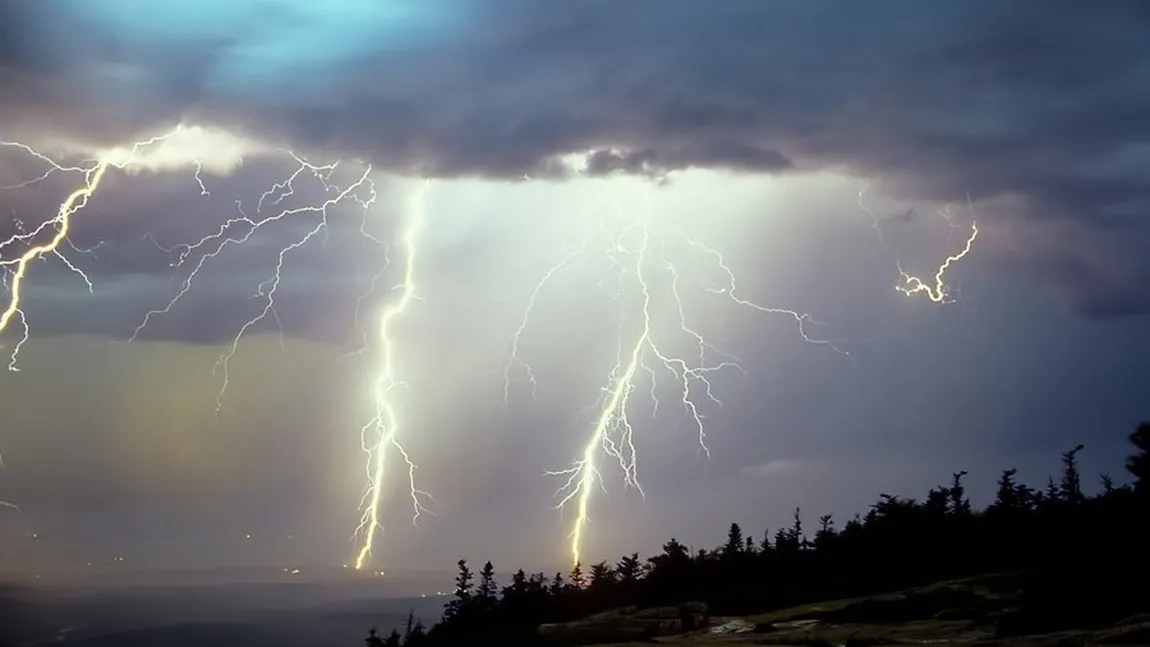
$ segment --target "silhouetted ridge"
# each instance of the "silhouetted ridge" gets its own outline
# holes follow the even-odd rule
[[[931,489],[923,500],[887,494],[839,528],[830,515],[820,517],[813,538],[805,531],[801,511],[796,508],[790,527],[764,532],[759,542],[733,522],[721,547],[693,552],[672,537],[660,553],[643,561],[638,554],[554,574],[515,572],[509,585],[498,588],[490,561],[476,574],[460,559],[454,599],[447,603],[443,619],[429,630],[368,639],[368,646],[575,644],[616,641],[692,629],[712,615],[742,615],[832,599],[852,598],[922,586],[911,595],[895,594],[810,613],[792,620],[849,623],[894,623],[924,618],[992,621],[999,635],[1045,632],[1106,623],[1150,610],[1150,592],[1145,587],[1150,570],[1150,484],[1150,423],[1142,423],[1129,438],[1136,450],[1125,464],[1134,481],[1119,487],[1109,475],[1099,475],[1100,493],[1086,496],[1078,463],[1081,444],[1063,454],[1061,471],[1039,490],[1019,482],[1014,469],[999,475],[996,499],[984,510],[974,510],[966,494],[967,471],[954,472],[946,483]],[[1004,574],[976,580],[986,596],[956,585],[924,585],[993,573]],[[779,630],[768,622],[754,629],[762,633]],[[582,619],[567,631],[557,624]]]

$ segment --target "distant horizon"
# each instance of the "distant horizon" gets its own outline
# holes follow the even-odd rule
[[[6,582],[37,587],[93,588],[138,587],[160,588],[169,587],[260,584],[311,584],[320,585],[341,584],[385,587],[430,585],[439,582],[450,583],[453,576],[451,570],[397,569],[381,576],[338,566],[300,566],[297,574],[271,567],[230,565],[232,566],[145,567],[129,569],[101,568],[94,567],[90,570],[47,573],[0,571],[0,583]],[[424,591],[410,593],[413,597]]]

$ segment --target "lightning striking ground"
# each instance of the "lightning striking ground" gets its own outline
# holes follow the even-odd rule
[[[782,315],[792,319],[802,340],[851,356],[832,341],[809,335],[808,326],[822,325],[796,310],[763,306],[739,295],[735,275],[718,250],[666,226],[648,210],[640,217],[620,213],[601,220],[582,243],[566,251],[535,286],[512,339],[504,373],[504,405],[508,405],[516,372],[526,377],[535,398],[538,377],[521,352],[521,340],[528,332],[538,298],[558,275],[587,261],[604,277],[599,284],[620,306],[618,351],[595,406],[597,414],[576,460],[566,469],[548,472],[562,479],[556,508],[575,507],[568,547],[573,564],[581,562],[595,487],[606,489],[602,462],[609,459],[618,465],[625,485],[645,496],[639,477],[636,429],[631,416],[636,392],[646,378],[652,417],[659,412],[662,380],[668,377],[702,452],[708,453],[705,407],[721,407],[711,379],[723,371],[744,371],[741,360],[715,347],[690,321],[685,294],[696,283],[702,293],[763,314]],[[237,216],[228,218],[218,229],[194,242],[165,247],[149,236],[151,242],[168,254],[172,268],[190,266],[176,295],[163,307],[146,313],[127,341],[135,341],[155,318],[169,314],[192,288],[203,266],[228,249],[244,245],[259,231],[285,219],[311,219],[302,234],[280,248],[270,276],[255,287],[262,306],[240,328],[212,369],[222,375],[215,413],[222,411],[229,380],[229,365],[246,333],[269,317],[277,321],[276,298],[288,256],[328,231],[329,210],[345,201],[360,204],[365,215],[377,198],[369,164],[350,184],[340,187],[331,180],[340,162],[319,166],[290,151],[281,151],[296,163],[292,173],[263,192],[252,210],[236,200]],[[399,240],[404,264],[398,297],[385,305],[379,316],[375,340],[369,339],[364,351],[379,359],[370,420],[361,428],[367,483],[361,503],[355,569],[367,566],[382,529],[389,463],[401,466],[415,519],[428,510],[423,503],[431,497],[416,486],[416,465],[401,443],[403,424],[393,395],[402,385],[394,330],[418,298],[416,275],[420,236],[426,220],[425,199],[430,186],[426,181],[414,196]],[[11,351],[9,368],[17,371],[17,357],[32,332],[21,302],[32,265],[43,259],[57,258],[92,291],[93,283],[79,265],[69,259],[69,252],[84,253],[69,242],[75,218],[96,195],[109,172],[131,170],[143,151],[182,132],[183,125],[174,130],[76,165],[66,165],[21,142],[0,141],[0,147],[13,147],[46,165],[44,173],[3,189],[18,189],[42,182],[57,174],[77,174],[82,181],[60,204],[53,217],[28,230],[17,222],[17,232],[0,242],[0,274],[6,298],[0,311],[0,333],[18,324],[23,332]],[[975,222],[962,250],[947,257],[928,280],[911,275],[897,262],[901,283],[895,287],[906,295],[922,294],[935,303],[950,303],[952,291],[944,280],[947,271],[970,252],[979,232]],[[281,205],[296,192],[296,184],[309,176],[321,184],[326,194],[320,202],[287,208]],[[203,177],[204,165],[192,155],[188,161],[201,197],[213,197]],[[690,274],[693,262],[705,264],[720,280],[710,282]],[[878,217],[864,206],[861,191],[858,206],[871,215],[881,243],[885,245]],[[668,312],[659,311],[656,301],[670,305]],[[627,324],[638,320],[638,330],[627,330]],[[9,259],[2,255],[8,250],[19,250]],[[363,236],[382,245],[363,228]],[[372,279],[373,288],[383,271]],[[389,260],[384,244],[385,267]]]
[[[149,233],[143,238],[168,255],[170,268],[189,267],[176,294],[162,307],[147,312],[124,343],[134,343],[157,318],[171,313],[192,290],[204,266],[227,250],[244,246],[260,231],[284,220],[312,219],[304,231],[279,249],[270,277],[258,284],[254,296],[263,303],[254,316],[242,324],[211,370],[222,377],[216,400],[216,415],[221,413],[229,384],[229,366],[245,334],[269,317],[279,322],[276,301],[288,256],[329,230],[330,210],[341,203],[355,202],[365,213],[359,233],[384,248],[384,270],[388,262],[387,245],[366,230],[366,216],[377,197],[371,166],[365,164],[355,180],[341,188],[331,180],[340,162],[316,165],[291,151],[280,151],[296,163],[294,169],[284,180],[274,183],[258,197],[253,210],[245,210],[242,201],[235,200],[237,215],[226,219],[218,228],[194,242],[165,246]],[[0,252],[20,248],[18,256],[6,259],[0,256],[0,274],[7,298],[0,316],[0,333],[17,321],[24,331],[11,352],[9,368],[17,371],[16,360],[31,331],[21,306],[24,284],[33,263],[49,255],[59,259],[93,291],[93,284],[86,274],[63,253],[69,249],[84,253],[69,242],[74,216],[88,204],[111,169],[124,170],[138,163],[141,150],[185,132],[182,123],[166,134],[137,142],[127,149],[76,165],[64,165],[23,142],[0,141],[0,146],[16,148],[48,166],[42,174],[3,189],[19,189],[43,182],[55,174],[80,174],[84,182],[61,203],[54,218],[45,220],[29,232],[17,221],[17,233],[0,242]],[[393,389],[403,384],[397,377],[392,326],[416,298],[414,271],[419,232],[424,222],[423,197],[427,190],[427,183],[418,191],[401,241],[407,258],[398,300],[384,307],[379,322],[380,369],[373,396],[374,417],[361,430],[361,446],[366,455],[367,485],[361,504],[361,520],[357,531],[362,540],[355,563],[357,570],[365,567],[382,526],[386,465],[393,449],[405,466],[416,519],[425,510],[422,501],[431,497],[415,486],[415,465],[399,440],[399,417],[390,396]],[[309,176],[320,183],[326,195],[320,202],[285,208],[283,203],[296,193],[297,183]],[[212,197],[203,176],[204,166],[194,155],[187,161],[194,169],[193,177],[201,197]],[[0,500],[0,506],[19,510],[15,505]],[[372,289],[383,275],[383,270],[372,279]]]
[[[416,466],[399,440],[400,420],[390,393],[404,383],[397,378],[396,343],[393,337],[393,324],[407,312],[417,296],[415,275],[419,238],[426,217],[425,200],[430,184],[426,181],[414,196],[406,225],[402,233],[400,243],[405,257],[402,282],[396,287],[401,293],[400,298],[384,307],[378,322],[378,342],[380,346],[380,365],[373,392],[375,407],[374,415],[361,430],[362,447],[367,456],[367,489],[361,502],[362,516],[357,532],[363,540],[355,561],[355,569],[361,570],[370,560],[378,532],[383,528],[381,510],[389,450],[394,449],[404,463],[415,521],[425,509],[421,500],[430,496],[417,487],[415,478]]]
[[[341,189],[330,182],[338,162],[319,167],[289,151],[297,167],[287,179],[275,184],[261,195],[256,206],[254,218],[246,216],[240,203],[236,205],[241,215],[227,220],[217,231],[193,243],[164,250],[176,254],[175,266],[183,264],[192,252],[208,246],[184,281],[181,289],[164,308],[149,312],[133,333],[134,340],[154,316],[169,313],[179,300],[191,290],[193,282],[206,261],[216,256],[230,245],[244,245],[262,226],[286,218],[310,214],[316,217],[316,225],[279,251],[273,275],[258,286],[256,296],[263,300],[264,305],[257,314],[242,325],[225,353],[219,357],[213,369],[222,373],[222,383],[216,399],[216,414],[221,412],[229,378],[229,364],[246,332],[269,316],[277,318],[274,299],[280,285],[286,255],[302,247],[327,228],[329,208],[348,200],[356,201],[366,213],[377,197],[369,164],[356,181]],[[400,298],[384,308],[378,324],[381,364],[373,393],[374,415],[361,429],[361,447],[366,455],[366,488],[360,503],[361,517],[356,532],[361,540],[354,567],[360,571],[368,564],[382,524],[386,467],[393,449],[405,467],[415,520],[428,509],[422,503],[431,496],[416,486],[416,466],[400,441],[398,413],[391,399],[391,391],[404,383],[397,376],[392,328],[395,320],[406,312],[416,297],[414,268],[418,247],[418,235],[425,217],[423,198],[429,186],[426,182],[416,195],[401,243],[406,255]],[[320,181],[329,197],[320,204],[281,210],[272,215],[263,215],[266,209],[276,206],[295,192],[295,183],[306,171]],[[244,227],[242,235],[228,236],[227,231],[236,226]],[[361,226],[360,234],[374,242],[383,244]],[[382,275],[382,271],[372,279],[372,289]],[[384,245],[384,267],[390,262]],[[357,313],[362,302],[362,298],[357,301]]]
[[[805,314],[789,309],[762,306],[739,295],[735,275],[719,251],[678,231],[662,226],[649,207],[641,217],[622,215],[604,219],[589,238],[549,269],[533,290],[524,314],[512,338],[505,367],[505,395],[509,395],[516,370],[526,377],[534,397],[537,377],[520,352],[520,340],[527,330],[539,295],[556,276],[585,260],[609,269],[610,279],[600,283],[619,304],[634,300],[631,312],[639,321],[637,332],[624,332],[627,307],[620,314],[619,351],[595,407],[599,413],[576,460],[568,468],[547,473],[563,480],[556,494],[558,509],[575,506],[567,546],[573,564],[581,563],[595,487],[605,490],[602,459],[611,459],[620,469],[625,487],[632,487],[645,497],[638,473],[638,453],[635,440],[636,425],[630,416],[636,390],[646,377],[653,417],[661,405],[658,393],[660,376],[669,376],[687,421],[693,428],[701,451],[709,454],[704,411],[700,408],[704,400],[711,406],[723,406],[713,390],[712,377],[724,371],[744,372],[740,359],[715,347],[690,323],[685,302],[687,261],[705,261],[721,280],[708,285],[701,278],[695,279],[705,293],[725,299],[729,303],[765,314],[782,315],[794,320],[800,337],[810,343],[825,345],[846,357],[850,354],[829,340],[810,336],[807,327],[819,324]],[[671,315],[660,314],[655,303],[661,285],[663,298],[669,301]],[[678,343],[690,348],[690,353],[678,353],[673,350]]]

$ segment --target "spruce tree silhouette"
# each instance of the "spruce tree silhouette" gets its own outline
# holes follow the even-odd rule
[[[728,531],[727,542],[723,548],[722,552],[725,557],[731,558],[736,556],[744,550],[744,543],[742,531],[738,523],[731,523]]]
[[[1080,444],[1069,451],[1062,454],[1063,470],[1059,489],[1064,501],[1070,504],[1080,504],[1085,500],[1081,490],[1081,477],[1078,469],[1077,454],[1085,448]]]
[[[1148,513],[1150,509],[1150,423],[1143,423],[1128,437],[1135,449],[1125,463],[1133,483],[1124,486],[1103,475],[1096,492],[1085,492],[1078,464],[1081,444],[1061,454],[1061,473],[1048,479],[1040,492],[1019,481],[1017,470],[1007,469],[998,476],[994,500],[983,510],[975,510],[966,493],[966,470],[953,473],[947,484],[930,489],[923,501],[883,493],[864,515],[856,515],[837,531],[831,515],[821,516],[812,542],[805,536],[801,511],[796,509],[790,527],[767,533],[757,546],[738,523],[728,525],[725,542],[713,550],[692,550],[673,537],[645,563],[637,553],[625,555],[614,564],[598,562],[586,572],[577,564],[567,579],[559,572],[552,578],[517,570],[508,586],[497,592],[493,567],[488,561],[480,572],[478,589],[466,560],[460,560],[455,593],[440,622],[425,633],[417,626],[404,633],[403,645],[536,645],[540,639],[536,629],[541,623],[562,623],[612,608],[679,604],[695,600],[708,603],[711,614],[744,614],[830,599],[870,595],[957,578],[997,572],[1015,572],[1022,585],[1016,610],[996,618],[997,630],[1004,635],[1106,622],[1150,609],[1150,594],[1144,584],[1150,577]],[[383,640],[371,633],[369,647],[392,647],[392,637]]]
[[[480,572],[480,580],[475,595],[475,601],[480,611],[489,611],[495,607],[498,601],[498,590],[494,575],[494,567],[491,561],[487,561]]]
[[[1139,451],[1128,458],[1126,464],[1126,468],[1135,478],[1134,487],[1135,491],[1145,494],[1150,493],[1150,422],[1142,422],[1129,438],[1130,441]]]
[[[455,583],[454,599],[448,602],[445,608],[444,619],[448,620],[454,618],[466,618],[472,604],[473,599],[472,592],[474,576],[465,559],[461,559],[457,562],[458,572]]]

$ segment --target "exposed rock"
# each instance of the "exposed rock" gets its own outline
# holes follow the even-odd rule
[[[547,643],[557,645],[585,645],[610,642],[642,641],[656,637],[674,635],[697,630],[708,626],[709,618],[707,607],[704,603],[690,602],[679,605],[641,609],[627,607],[606,611],[573,622],[546,624],[538,626],[538,634],[546,639]]]

